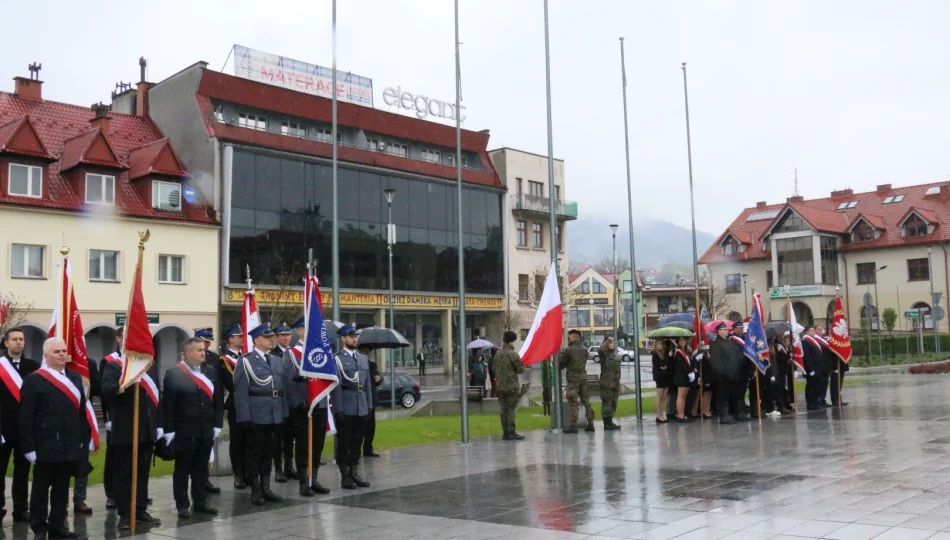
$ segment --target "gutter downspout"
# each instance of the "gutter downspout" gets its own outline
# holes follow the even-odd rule
[[[946,287],[944,297],[946,298],[949,293],[950,295],[950,273],[948,273],[948,268],[950,268],[950,262],[948,262],[948,257],[947,244],[941,243],[941,248],[943,249],[945,261],[945,285]],[[949,306],[950,304],[950,299],[947,299]],[[939,327],[939,322],[936,323]]]
[[[847,259],[845,254],[841,252],[842,259],[844,263],[845,292],[845,304],[849,319],[851,314],[850,309],[850,296],[849,291],[848,272]]]

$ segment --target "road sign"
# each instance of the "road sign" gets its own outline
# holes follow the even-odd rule
[[[914,319],[919,319],[920,317],[920,313],[919,309],[910,309],[904,311],[904,316],[905,318]]]
[[[940,321],[944,319],[946,314],[944,308],[940,306],[936,306],[933,310],[932,318],[937,321]]]
[[[864,306],[866,307],[869,313],[873,305],[873,298],[870,292],[866,292],[863,297]]]
[[[932,303],[936,306],[940,304],[942,297],[943,293],[941,292],[935,292],[931,293]]]

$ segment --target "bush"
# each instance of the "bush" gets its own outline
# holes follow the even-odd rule
[[[895,309],[891,308],[885,308],[882,313],[881,320],[883,324],[885,329],[889,332],[893,332],[897,319],[897,313]]]
[[[909,373],[914,374],[935,374],[950,373],[950,362],[936,362],[922,365],[914,366],[908,369]]]

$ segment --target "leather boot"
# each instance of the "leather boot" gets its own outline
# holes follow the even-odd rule
[[[586,432],[593,432],[596,430],[595,429],[592,422],[588,422],[584,430]]]
[[[357,486],[350,474],[350,467],[346,465],[341,465],[339,466],[342,478],[341,483],[341,488],[351,490],[356,489]]]
[[[250,479],[251,495],[251,502],[255,505],[265,505],[265,500],[262,493],[262,489],[261,482],[259,477],[253,477]]]
[[[299,479],[302,477],[298,473],[291,459],[284,458],[285,466],[284,472],[285,476],[289,479]]]
[[[287,482],[287,478],[284,474],[284,470],[280,457],[274,460],[275,481],[279,483],[283,483]]]
[[[282,502],[283,498],[272,491],[270,487],[271,482],[270,475],[262,475],[260,480],[261,482],[261,492],[265,500],[271,502]]]
[[[238,490],[242,490],[247,488],[248,486],[247,482],[244,476],[243,468],[236,466],[233,471],[234,477],[234,488]]]
[[[616,429],[611,421],[611,417],[604,417],[603,420],[604,429],[605,431],[609,430],[613,430]]]
[[[621,428],[621,426],[615,422],[614,423],[613,417],[610,417],[610,422],[613,427],[614,430],[620,430]]]
[[[316,476],[316,471],[314,471],[314,475],[315,474],[311,480],[310,488],[313,493],[322,495],[331,493],[329,489],[321,485]]]
[[[358,474],[358,464],[355,464],[350,467],[350,476],[353,481],[357,487],[363,488],[367,488],[371,486],[371,484],[361,478]]]
[[[310,482],[307,478],[303,478],[298,480],[299,484],[299,495],[306,497],[311,497],[315,495],[311,490]]]

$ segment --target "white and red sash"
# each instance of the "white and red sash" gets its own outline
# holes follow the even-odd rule
[[[734,335],[731,335],[730,338],[731,339],[741,347],[744,348],[745,344],[744,339]]]
[[[294,365],[298,375],[301,370],[303,354],[303,344],[299,344],[294,347],[290,349],[293,356],[294,361]]]
[[[153,379],[146,373],[143,373],[139,379],[140,387],[144,390],[156,407],[159,407],[160,394],[157,386]]]
[[[823,348],[829,348],[830,346],[827,340],[823,339],[825,338],[816,334],[814,337],[820,343]]]
[[[5,356],[0,357],[0,378],[10,393],[12,394],[18,403],[20,400],[20,390],[22,386],[22,378],[17,370],[13,366],[9,359]]]
[[[116,352],[114,352],[105,357],[105,361],[110,362],[119,363],[120,365],[124,364],[120,355]]]
[[[678,348],[676,348],[674,354],[674,356],[678,356],[683,359],[686,363],[687,367],[691,367],[691,363],[689,358],[686,354],[685,352]]]
[[[820,349],[822,348],[821,342],[813,336],[809,335],[805,335],[802,340],[808,341]]]
[[[90,451],[98,450],[100,442],[98,422],[96,418],[93,406],[90,400],[86,400],[86,418],[91,430]]]
[[[73,403],[78,413],[80,410],[81,392],[72,382],[67,380],[69,383],[62,381],[50,368],[43,366],[37,371],[40,375],[63,393]],[[98,449],[99,445],[99,428],[91,402],[87,399],[84,413],[91,431],[90,450]]]
[[[184,362],[180,362],[177,367],[191,378],[197,385],[208,396],[209,400],[213,401],[214,387],[213,383],[204,375],[200,373],[196,373],[189,368]]]
[[[238,359],[240,357],[240,353],[236,357],[231,355],[232,351],[229,350],[227,355],[226,353],[223,357],[230,367],[229,372],[233,373],[237,365]]]

